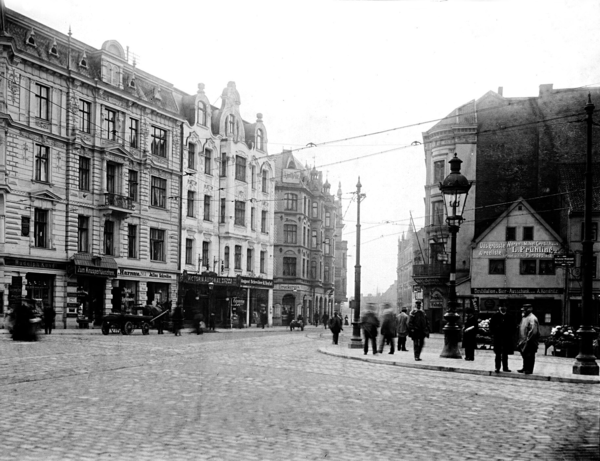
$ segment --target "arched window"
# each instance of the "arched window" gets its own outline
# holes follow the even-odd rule
[[[202,126],[206,126],[206,106],[204,102],[200,101],[198,101],[197,112],[197,124]]]
[[[265,170],[263,170],[262,173],[262,192],[268,192],[267,183],[268,176],[268,172]]]
[[[263,150],[263,133],[261,129],[258,129],[256,133],[256,148],[259,150]]]

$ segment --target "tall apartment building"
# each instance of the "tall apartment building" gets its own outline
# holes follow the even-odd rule
[[[302,315],[306,322],[312,322],[326,313],[332,315],[336,299],[335,291],[336,265],[335,261],[336,249],[336,240],[341,239],[342,226],[338,225],[340,206],[330,191],[330,185],[327,181],[323,182],[322,173],[313,168],[303,167],[290,151],[285,151],[275,157],[276,179],[275,187],[277,200],[275,208],[274,295],[274,323],[286,325],[292,317]]]
[[[237,296],[229,302],[246,312],[254,299],[266,308],[270,306],[271,264],[260,270],[260,252],[268,253],[274,165],[258,159],[266,156],[266,131],[259,120],[251,125],[241,119],[235,85],[229,84],[224,94],[227,104],[219,110],[210,106],[202,91],[188,96],[160,78],[138,69],[117,41],[108,41],[98,50],[10,10],[0,3],[1,73],[5,76],[0,82],[0,252],[3,257],[1,307],[19,302],[21,295],[39,298],[57,310],[57,322],[73,323],[79,309],[98,325],[103,315],[112,310],[137,311],[143,304],[182,300],[188,292],[181,279],[184,268],[188,282],[201,286],[230,286]],[[192,275],[215,269],[215,265],[200,270],[203,262],[223,259],[215,242],[222,233],[235,253],[237,241],[242,242],[245,265],[222,283],[189,279]],[[250,207],[252,202],[267,212],[265,232],[251,232],[239,223],[251,224],[239,203]],[[264,175],[265,188],[254,191],[251,186],[254,177],[247,176],[248,187],[234,175],[236,158],[246,158],[251,171]],[[207,164],[206,153],[211,150],[227,168],[225,176],[210,176],[192,166]],[[188,220],[187,211],[195,211],[199,200],[208,204],[208,224]],[[211,206],[219,194],[226,199],[225,214],[241,218],[217,224],[217,206]],[[192,306],[193,310],[202,309],[202,297]]]
[[[344,211],[342,208],[342,192],[341,183],[339,183],[337,192],[336,211],[335,232],[334,237],[335,253],[334,264],[335,268],[334,289],[334,296],[335,310],[341,312],[342,304],[348,301],[347,292],[347,262],[348,242],[343,239],[343,231],[345,226],[344,221]]]

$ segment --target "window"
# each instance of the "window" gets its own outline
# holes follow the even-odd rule
[[[128,258],[137,258],[137,225],[128,224]]]
[[[267,185],[267,172],[268,171],[264,170],[262,172],[262,192],[266,193],[268,192]]]
[[[286,193],[284,194],[285,206],[285,210],[296,211],[297,211],[298,201],[298,197],[296,194],[290,193]]]
[[[164,247],[165,237],[165,231],[163,230],[151,228],[150,231],[150,254],[151,260],[158,261],[165,261]]]
[[[209,246],[210,242],[206,241],[203,241],[202,246],[202,266],[206,267],[206,270],[210,270],[209,255]]]
[[[328,238],[327,237],[324,241],[324,253],[328,255],[329,253],[330,255],[330,248],[331,250],[330,243],[330,239]]]
[[[138,201],[138,171],[134,170],[129,170],[128,173],[129,174],[128,179],[128,197],[133,201]]]
[[[225,246],[224,251],[224,267],[225,269],[229,269],[230,265],[230,251],[229,246]]]
[[[205,103],[201,101],[198,101],[197,110],[197,124],[202,126],[206,126],[207,116]]]
[[[267,211],[265,210],[261,210],[261,232],[263,233],[267,233]]]
[[[555,268],[554,261],[552,260],[546,260],[543,259],[539,260],[539,274],[542,275],[554,275],[555,273]]]
[[[194,240],[192,239],[186,239],[185,261],[185,265],[186,264],[190,265],[193,264],[193,244]]]
[[[255,230],[255,207],[252,207],[251,210],[251,230]]]
[[[242,266],[241,258],[242,247],[238,245],[235,246],[234,263],[234,269],[239,270],[241,270]]]
[[[316,273],[316,261],[311,261],[310,272],[310,278],[315,279],[316,279],[317,274]]]
[[[151,179],[151,205],[157,207],[166,208],[166,180],[161,178],[152,176]]]
[[[598,222],[592,222],[592,235],[591,240],[593,241],[597,241],[598,226]],[[585,224],[583,221],[581,224],[581,240],[583,241],[585,238]]]
[[[79,159],[79,189],[81,190],[90,191],[90,159],[86,157],[80,156]]]
[[[232,136],[234,135],[235,127],[235,117],[233,114],[229,114],[226,119],[226,136]]]
[[[132,118],[130,118],[129,129],[129,143],[131,148],[139,148],[139,120]]]
[[[212,197],[208,195],[204,195],[204,220],[207,221],[211,221],[211,203]]]
[[[114,255],[114,221],[106,220],[104,224],[104,253],[107,255]]]
[[[152,125],[151,133],[151,154],[162,157],[166,157],[167,149],[167,131]]]
[[[296,276],[296,258],[294,257],[284,257],[283,260],[283,276]]]
[[[22,216],[21,221],[21,236],[28,237],[30,233],[30,217],[26,216]]]
[[[534,240],[534,228],[532,227],[523,227],[523,241],[529,241]]]
[[[194,217],[195,201],[195,192],[193,191],[188,190],[187,195],[187,216],[190,217]]]
[[[212,150],[208,149],[205,149],[204,152],[205,156],[204,157],[204,170],[205,174],[210,175],[212,175],[212,168],[211,164],[212,160]]]
[[[114,110],[104,107],[103,110],[103,119],[102,134],[104,139],[113,140],[117,140],[116,121],[116,113]]]
[[[260,251],[260,273],[266,273],[265,266],[265,258],[266,252],[264,251]]]
[[[234,224],[237,225],[241,226],[245,226],[245,202],[241,201],[235,201],[235,217]]]
[[[78,252],[88,253],[89,249],[89,217],[80,215],[78,217]]]
[[[489,274],[505,274],[505,260],[503,259],[490,259],[489,262]]]
[[[523,275],[535,275],[537,271],[537,262],[536,260],[526,259],[521,259],[520,262],[520,274]]]
[[[297,242],[297,226],[295,225],[289,224],[285,224],[284,227],[284,243],[291,244],[296,244]]]
[[[330,268],[327,264],[324,268],[324,282],[330,282]]]
[[[247,266],[246,271],[248,272],[252,272],[253,270],[253,260],[252,262],[253,254],[253,250],[249,248],[247,250]]]
[[[317,231],[315,230],[312,231],[311,240],[311,246],[312,248],[316,248],[317,246]]]
[[[261,129],[258,129],[256,133],[256,148],[259,150],[263,150],[264,145],[262,144],[264,143],[263,138],[263,133]]]
[[[443,161],[438,161],[434,162],[434,166],[433,170],[434,170],[433,184],[437,185],[438,184],[442,182],[443,182],[445,175],[444,176],[445,170],[445,161],[441,160]]]
[[[117,165],[112,163],[107,163],[106,178],[106,188],[108,192],[113,194],[117,192],[116,184],[117,172]]]
[[[226,209],[226,200],[225,198],[221,198],[220,209],[220,223],[225,223]]]
[[[251,185],[252,189],[256,189],[256,167],[257,166],[253,165],[251,167]]]
[[[516,241],[516,227],[506,227],[506,241]]]
[[[36,208],[34,214],[34,243],[35,247],[46,248],[48,245],[48,211],[46,210]]]
[[[240,156],[236,156],[236,160],[235,179],[241,181],[246,181],[246,160],[245,158]]]
[[[220,176],[222,177],[226,177],[227,175],[227,155],[226,153],[222,153],[221,156],[221,172]]]
[[[326,227],[330,227],[331,225],[331,214],[330,212],[326,212],[325,215],[325,225]]]
[[[195,169],[196,144],[190,143],[188,145],[188,158],[187,167],[190,169]]]
[[[318,218],[318,206],[317,202],[313,202],[312,207],[312,218]]]
[[[432,225],[437,226],[442,226],[444,222],[443,223],[444,217],[444,211],[443,202],[441,201],[434,201],[436,202],[432,202]]]
[[[36,144],[35,165],[35,180],[42,182],[49,182],[49,147]]]
[[[49,88],[43,85],[35,83],[35,92],[36,109],[35,116],[45,120],[49,120]]]
[[[81,132],[87,133],[91,133],[91,103],[83,100],[79,100],[79,128]]]

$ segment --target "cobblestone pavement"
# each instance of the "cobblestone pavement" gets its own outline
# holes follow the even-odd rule
[[[52,334],[35,343],[12,342],[7,334],[0,335],[0,409],[1,459],[30,460],[140,459],[199,460],[492,460],[579,460],[598,459],[600,385],[501,379],[483,376],[396,367],[334,357],[316,352],[332,340],[322,329],[308,328],[303,332],[249,330],[232,334],[141,335],[138,330],[132,336],[85,334]]]

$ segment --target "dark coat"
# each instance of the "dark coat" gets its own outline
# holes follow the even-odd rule
[[[387,338],[395,338],[397,335],[397,320],[395,314],[391,311],[385,313],[382,317],[382,325],[380,330],[381,334]]]
[[[342,321],[339,317],[335,316],[334,315],[329,322],[329,328],[332,332],[333,333],[339,333],[342,329]]]
[[[408,328],[409,326],[409,336],[413,339],[421,339],[429,336],[429,323],[427,318],[425,314],[422,310],[415,309],[411,313],[409,317]]]
[[[372,312],[366,312],[361,318],[361,326],[366,336],[371,337],[376,337],[380,324],[379,320],[376,315]]]
[[[516,329],[516,324],[513,318],[510,314],[502,314],[498,311],[490,318],[490,332],[493,337],[493,348],[495,352],[501,352],[507,354],[514,354],[514,340]]]
[[[463,339],[462,344],[465,349],[475,349],[477,346],[477,342],[476,338],[478,333],[478,320],[476,316],[470,314],[465,321],[463,332]],[[466,330],[472,327],[469,331]]]

